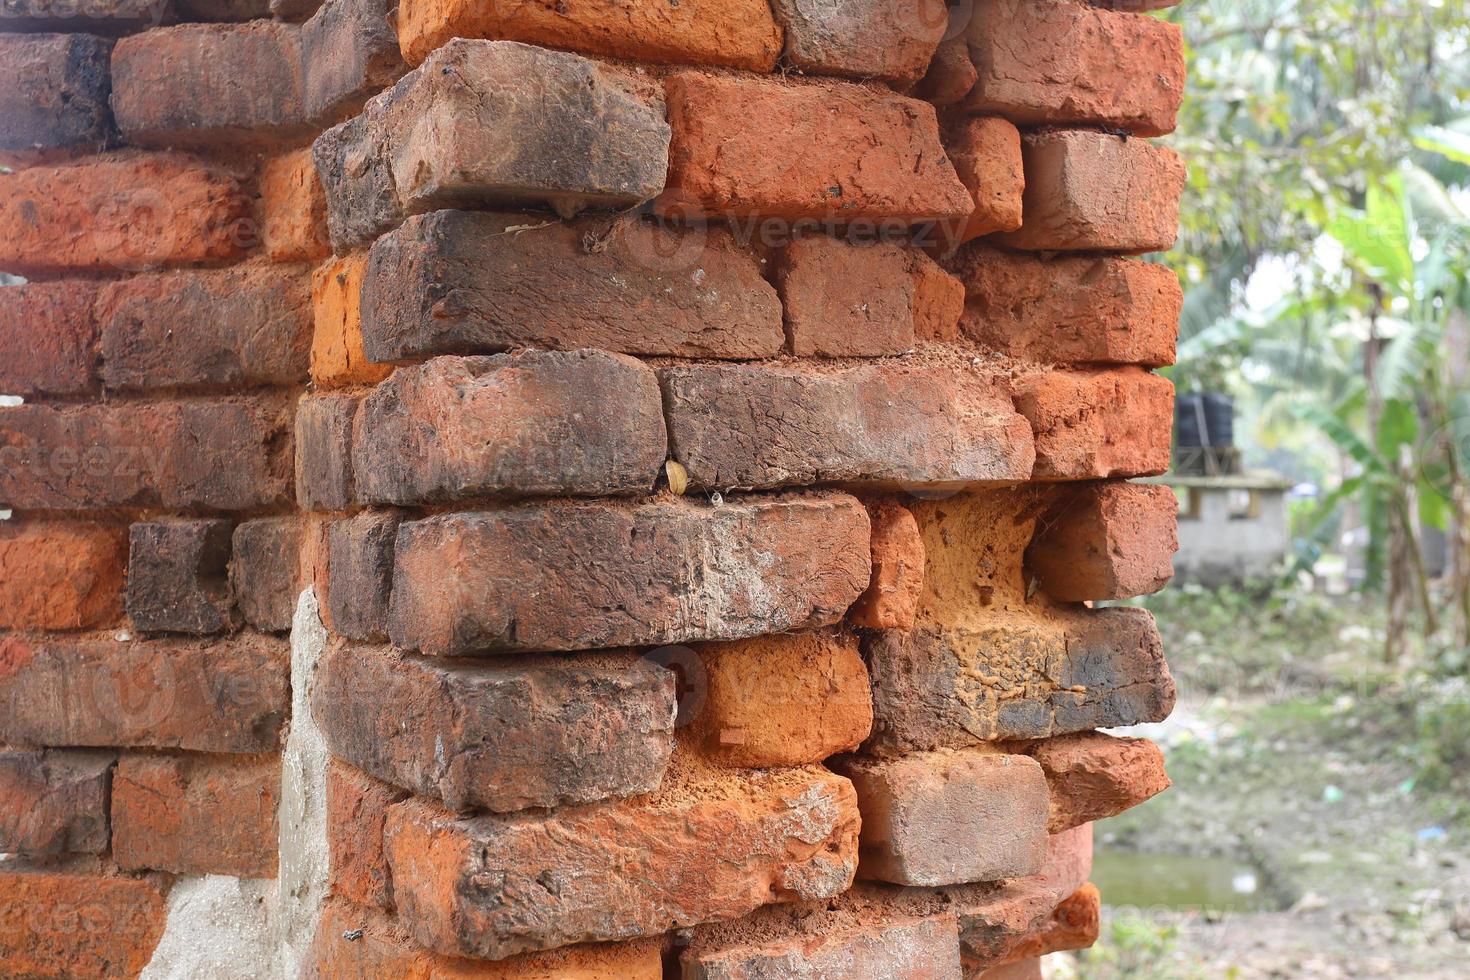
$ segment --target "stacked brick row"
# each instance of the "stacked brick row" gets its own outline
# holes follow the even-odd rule
[[[1180,298],[1172,273],[1135,257],[1173,242],[1183,166],[1146,138],[1170,131],[1184,84],[1178,31],[1145,14],[1064,0],[630,1],[624,3],[328,0],[325,5],[117,2],[91,32],[35,0],[0,49],[2,147],[16,172],[0,177],[0,268],[28,277],[0,307],[0,391],[27,399],[0,414],[0,500],[15,516],[0,527],[0,743],[0,888],[12,897],[0,934],[0,973],[134,976],[164,948],[165,897],[193,875],[272,879],[306,925],[276,969],[324,977],[1026,977],[1046,952],[1089,944],[1097,929],[1090,826],[1167,786],[1155,747],[1095,731],[1166,717],[1174,689],[1149,615],[1091,603],[1155,592],[1171,574],[1173,495],[1126,481],[1167,467],[1173,391],[1151,369],[1171,362]],[[324,781],[325,902],[298,887],[284,797],[307,796]],[[312,732],[331,754],[324,773],[304,773],[285,742]],[[330,639],[293,671],[284,631],[304,650],[318,607]],[[69,930],[65,908],[97,903],[104,928]]]

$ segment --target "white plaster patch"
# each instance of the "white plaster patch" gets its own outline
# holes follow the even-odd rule
[[[140,975],[140,980],[194,980],[201,977],[229,977],[241,980],[281,980],[280,965],[275,953],[274,928],[276,889],[275,880],[252,880],[226,876],[180,877],[169,892],[165,930],[149,962]]]

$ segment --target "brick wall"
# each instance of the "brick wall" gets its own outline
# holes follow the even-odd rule
[[[1181,291],[1171,272],[1137,257],[1173,243],[1184,165],[1153,138],[1171,131],[1184,86],[1179,31],[1145,12],[1171,3],[1062,0],[564,0],[13,0],[0,8],[0,269],[25,281],[0,287],[0,393],[24,399],[0,412],[0,725],[0,976],[644,978],[1036,977],[1040,955],[1097,937],[1090,826],[1168,786],[1156,747],[1096,731],[1165,718],[1175,691],[1148,613],[1093,604],[1156,592],[1170,577],[1176,504],[1167,489],[1130,481],[1167,468],[1173,389],[1151,370],[1172,363]]]

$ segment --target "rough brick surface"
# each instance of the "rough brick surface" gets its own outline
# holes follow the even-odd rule
[[[924,753],[893,760],[843,759],[836,769],[854,782],[862,818],[859,874],[863,877],[916,886],[940,886],[1023,876],[1038,873],[1045,857],[1048,807],[1047,783],[1040,766],[1031,757],[972,753]]]
[[[234,605],[228,578],[233,525],[227,520],[167,520],[135,523],[130,528],[127,597],[127,613],[136,628],[143,631],[206,634],[224,631],[235,624]]]
[[[300,384],[307,378],[307,354],[311,324],[309,295],[304,273],[260,265],[229,270],[137,276],[102,287],[97,297],[96,316],[101,334],[101,376],[106,387],[119,390]]]
[[[248,202],[235,179],[185,158],[169,155],[126,155],[55,167],[36,167],[0,175],[0,269],[24,275],[79,269],[105,271],[228,260],[242,256],[253,244]]]
[[[495,661],[484,666],[403,658],[381,650],[340,648],[329,653],[318,673],[312,709],[334,754],[378,778],[421,795],[439,798],[452,810],[488,809],[496,812],[584,803],[656,790],[673,747],[675,675],[648,661],[631,657]],[[363,712],[364,698],[377,703],[378,711]]]
[[[499,494],[600,496],[651,492],[666,458],[667,444],[660,391],[654,370],[630,357],[590,349],[568,352],[529,351],[485,357],[439,357],[419,366],[400,368],[363,400],[355,426],[353,462],[361,502],[407,504]]]
[[[325,196],[310,151],[303,148],[273,157],[262,164],[257,178],[260,196],[259,208],[261,245],[269,259],[279,262],[315,261],[325,258],[330,252]]]
[[[9,0],[0,10],[0,29],[8,31],[87,31],[110,34],[155,25],[171,12],[169,0],[100,0],[81,6],[69,0]]]
[[[1175,691],[1151,616],[1142,609],[1112,608],[1088,612],[1070,621],[1066,631],[1053,627],[1004,627],[944,630],[923,626],[908,633],[890,631],[879,635],[867,649],[873,685],[875,723],[868,750],[884,755],[949,747],[962,747],[999,739],[1035,738],[1163,720],[1173,708]]]
[[[926,103],[845,83],[794,85],[774,81],[683,72],[667,78],[669,120],[673,129],[667,190],[655,205],[666,214],[693,216],[708,214],[793,219],[887,219],[901,222],[967,218],[974,205],[940,145],[935,109]]]
[[[625,939],[719,918],[740,916],[767,902],[831,898],[850,886],[856,862],[857,810],[850,783],[815,768],[709,780],[688,785],[643,805],[613,804],[563,810],[546,816],[458,818],[430,804],[414,800],[389,809],[387,839],[396,903],[416,940],[439,953],[494,958],[576,942]],[[618,840],[617,850],[589,849],[585,841]]]
[[[87,144],[100,149],[112,136],[111,115],[109,110],[111,41],[88,35],[45,34],[0,34],[0,150],[46,149]]]
[[[1170,380],[1138,370],[1094,371],[1057,371],[1029,376],[1017,383],[1015,408],[1030,421],[1034,435],[1036,456],[1035,479],[1068,480],[1158,475],[1169,469],[1174,393]]]
[[[363,332],[367,353],[380,360],[472,351],[498,351],[521,346],[567,349],[589,347],[634,354],[731,359],[758,358],[777,354],[784,344],[781,303],[751,256],[737,248],[728,232],[717,228],[680,230],[645,222],[591,218],[549,224],[530,215],[447,211],[416,217],[373,246],[363,294]],[[586,243],[604,239],[606,245],[589,251]]]
[[[489,5],[471,0],[404,0],[398,10],[398,31],[405,58],[415,65],[452,38],[494,37],[579,51],[592,55],[639,61],[720,65],[762,72],[771,70],[780,54],[782,35],[765,0],[684,0],[674,5],[662,0],[631,0],[613,7],[600,3],[547,4],[538,0],[507,0]]]
[[[1059,257],[1048,260],[1032,254],[1002,251],[977,245],[960,251],[950,265],[969,291],[964,312],[959,322],[960,332],[967,340],[1016,356],[1043,362],[1120,363],[1160,366],[1173,364],[1183,295],[1178,278],[1167,266],[1117,257]]]
[[[392,373],[392,365],[369,362],[364,350],[361,313],[361,298],[368,257],[365,252],[346,257],[330,260],[313,272],[312,289],[314,329],[311,351],[311,375],[313,381],[319,388],[378,383]]]
[[[1049,832],[1059,833],[1089,822],[1114,816],[1147,800],[1169,788],[1171,782],[1165,771],[1163,754],[1155,744],[1147,739],[1114,737],[1096,731],[1039,742],[1029,750],[1045,772],[1051,794]]]
[[[1110,251],[1140,253],[1168,250],[1177,239],[1179,202],[1187,174],[1175,151],[1139,140],[1086,130],[1062,130],[1029,135],[1022,141],[1026,183],[1023,199],[1023,222],[1019,230],[1001,235],[998,240],[1014,248],[1045,251]]]
[[[1016,126],[1004,119],[993,117],[966,117],[949,126],[945,133],[945,145],[959,177],[974,201],[975,208],[957,238],[956,244],[997,232],[1014,231],[1022,226],[1025,180],[1021,135]]]
[[[491,512],[451,514],[403,524],[398,534],[389,632],[396,646],[453,656],[476,651],[559,650],[741,638],[835,623],[867,586],[870,572],[868,519],[858,501],[845,495],[805,495],[707,505],[672,498],[637,504],[558,502]]]
[[[689,687],[690,734],[706,756],[726,765],[759,768],[815,764],[841,752],[853,750],[866,739],[871,729],[872,713],[868,676],[855,636],[816,632],[703,645],[697,651],[698,669],[683,678]]]
[[[277,812],[281,783],[280,760],[274,757],[242,758],[125,754],[119,761],[113,783],[112,812],[114,857],[124,870],[162,870],[182,874],[216,874],[264,878],[276,876]]]
[[[837,5],[825,0],[774,0],[773,8],[786,33],[785,60],[802,72],[849,76],[865,79],[878,78],[902,84],[915,83],[924,73],[950,22],[945,0],[855,0]]]
[[[146,879],[106,878],[91,875],[8,871],[0,872],[0,975],[21,978],[59,978],[82,977],[124,980],[140,975],[163,932],[166,914],[165,898],[158,883]]]
[[[791,352],[800,357],[868,357],[903,353],[914,346],[917,298],[909,251],[895,244],[858,245],[826,236],[807,236],[788,244],[776,269],[776,280],[783,304]]]
[[[295,419],[295,491],[298,504],[305,510],[345,510],[357,499],[351,463],[352,426],[359,400],[356,395],[327,395],[303,398],[298,404]]]
[[[329,848],[330,886],[333,895],[359,905],[392,911],[391,873],[383,847],[384,828],[388,807],[407,799],[406,791],[382,782],[352,767],[333,760],[328,763],[326,782],[326,819]]]
[[[976,369],[915,360],[824,371],[819,369],[704,365],[661,369],[672,456],[687,468],[692,486],[719,490],[862,481],[885,486],[948,487],[1002,484],[1026,480],[1032,471],[1033,455],[1029,430],[995,382]]]
[[[121,619],[128,539],[122,527],[7,521],[0,524],[0,629],[29,630],[63,630],[100,628],[115,624]]]
[[[913,513],[895,501],[885,500],[868,507],[872,525],[872,579],[867,590],[849,612],[849,620],[856,626],[874,629],[910,629],[914,626],[919,598],[924,585],[925,563],[925,546]]]
[[[328,530],[328,583],[324,593],[319,592],[326,621],[333,631],[349,638],[366,641],[381,641],[386,639],[390,592],[392,584],[394,548],[401,517],[397,514],[364,512],[346,520],[332,522]]]
[[[244,636],[213,642],[52,637],[44,640],[11,635],[0,640],[0,740],[12,745],[156,747],[208,752],[260,752],[274,750],[288,707],[287,651],[282,641]]]
[[[182,401],[76,406],[25,405],[0,408],[0,502],[21,509],[77,509],[127,506],[230,510],[272,505],[290,497],[290,447],[280,406],[273,402],[237,399],[228,401]]]
[[[65,281],[48,283],[33,283],[0,287],[0,393],[24,397],[77,395],[94,389],[97,330],[92,308],[96,287],[89,282]]]
[[[1055,952],[1089,948],[1100,938],[1101,896],[1098,886],[1088,883],[1062,902],[1036,934],[1023,941],[1008,954],[1017,966],[1026,961],[1037,963],[1036,958]]]
[[[1055,599],[1074,602],[1131,598],[1159,591],[1173,577],[1172,556],[1178,550],[1177,527],[1178,503],[1171,487],[1112,483],[1091,485],[1066,492],[1038,527],[1038,532],[1027,552],[1027,564],[1040,586]]]
[[[962,33],[943,40],[938,47],[924,77],[915,90],[915,95],[937,106],[950,106],[962,100],[973,87],[979,75],[970,57],[968,42]],[[965,11],[963,7],[959,9],[959,16],[964,16]],[[957,8],[951,8],[953,16]]]
[[[961,980],[957,925],[953,916],[940,915],[923,918],[881,918],[873,915],[867,922],[834,926],[825,921],[810,930],[777,937],[763,943],[759,937],[733,941],[712,940],[697,944],[680,955],[684,980],[751,980],[768,977],[783,980],[818,980],[843,977],[890,978],[897,980]],[[820,912],[810,917],[822,920]]]
[[[978,78],[964,105],[971,111],[999,114],[1026,125],[1082,124],[1121,127],[1143,137],[1171,133],[1183,94],[1185,68],[1180,27],[1147,16],[1106,10],[1069,0],[976,0],[967,35]]]
[[[49,750],[45,751],[0,751],[0,852],[31,856],[49,856],[70,853],[104,853],[109,847],[108,799],[112,770],[117,756],[107,752]]]
[[[265,518],[242,523],[234,529],[229,570],[231,592],[246,623],[263,632],[283,632],[290,629],[298,594],[302,587],[299,570],[303,536],[302,524],[292,518]]]
[[[951,341],[958,336],[959,322],[965,306],[966,292],[964,285],[925,254],[914,252],[913,275],[916,290],[915,333],[918,338]]]
[[[308,118],[319,123],[331,123],[358,111],[370,96],[392,84],[408,70],[401,57],[393,17],[394,5],[387,0],[327,0],[303,26],[300,35],[303,110]]]
[[[328,229],[334,251],[341,254],[368,243],[402,221],[403,210],[398,200],[388,159],[387,138],[381,114],[355,116],[320,135],[312,144],[312,154],[326,196]]]

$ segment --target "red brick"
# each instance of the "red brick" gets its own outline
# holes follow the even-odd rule
[[[275,749],[289,704],[287,654],[285,642],[246,635],[216,642],[176,640],[124,640],[114,637],[28,639],[13,635],[0,639],[0,740],[12,745],[157,747],[209,752],[260,752]]]
[[[0,523],[0,629],[29,630],[57,630],[102,628],[119,622],[122,618],[124,579],[127,557],[126,533],[120,527],[7,521]]]
[[[807,236],[793,242],[785,248],[775,272],[792,353],[804,357],[869,357],[903,353],[914,346],[917,301],[909,250],[892,243],[856,244],[826,236]]]
[[[326,590],[318,590],[325,622],[336,633],[357,640],[381,642],[387,638],[387,620],[392,583],[395,542],[401,518],[399,514],[363,512],[347,520],[332,522],[328,529],[328,580]]]
[[[688,470],[691,486],[717,490],[863,481],[880,486],[942,488],[1007,484],[1026,480],[1032,472],[1033,454],[1028,428],[994,380],[974,367],[918,359],[844,368],[697,365],[661,369],[672,456]]]
[[[1115,737],[1096,732],[1053,738],[1028,749],[1045,771],[1051,795],[1049,827],[1051,833],[1060,833],[1089,822],[1114,816],[1142,803],[1169,788],[1172,782],[1166,774],[1163,753],[1148,739]]]
[[[0,268],[26,276],[74,269],[103,271],[230,260],[242,256],[253,244],[249,203],[235,178],[180,156],[127,154],[55,167],[34,167],[0,175]]]
[[[823,0],[773,0],[773,8],[786,33],[785,61],[805,73],[841,75],[863,79],[877,78],[901,84],[911,84],[921,79],[950,23],[946,0],[853,0],[837,5]]]
[[[868,519],[857,500],[838,493],[726,501],[719,506],[667,498],[636,504],[562,501],[481,513],[448,514],[403,524],[398,533],[389,632],[396,646],[436,655],[456,655],[479,651],[567,650],[740,638],[836,623],[869,583]],[[463,583],[463,588],[444,589],[445,581]]]
[[[0,393],[24,397],[80,395],[95,389],[95,365],[98,330],[92,310],[96,287],[90,282],[73,281],[0,286]]]
[[[935,219],[963,220],[974,206],[940,145],[935,111],[927,103],[846,83],[792,84],[779,81],[682,72],[667,78],[669,120],[673,129],[667,190],[655,205],[662,213],[696,217],[704,214],[846,221],[869,219],[914,222]]]
[[[1039,963],[1039,957],[1055,952],[1083,949],[1093,946],[1100,938],[1101,896],[1098,887],[1089,882],[1062,902],[1038,932],[1024,940],[1009,953],[1012,967],[1018,967],[1025,963]],[[1001,966],[984,975],[987,980],[1020,974],[1003,974],[995,971],[1005,969]]]
[[[781,302],[752,256],[736,247],[728,231],[717,228],[679,229],[636,220],[623,220],[610,227],[606,218],[547,223],[531,216],[448,211],[414,217],[374,245],[363,291],[362,329],[367,353],[381,361],[469,351],[500,351],[523,346],[562,349],[593,348],[635,354],[726,359],[762,358],[777,354],[784,345]],[[587,251],[588,240],[606,241],[605,247]]]
[[[859,873],[862,877],[913,886],[940,886],[1017,877],[1038,873],[1045,857],[1048,803],[1047,784],[1040,766],[1030,757],[973,752],[925,753],[887,761],[850,757],[839,761],[837,771],[853,780],[862,818]]]
[[[1067,490],[1039,525],[1037,534],[1027,552],[1027,565],[1040,587],[1055,599],[1074,602],[1131,598],[1160,591],[1173,576],[1172,555],[1178,550],[1177,527],[1178,502],[1171,487],[1116,483],[1091,485]]]
[[[393,182],[385,124],[381,113],[364,112],[324,132],[312,143],[312,155],[326,196],[328,229],[334,251],[340,255],[367,244],[402,221],[404,216]]]
[[[1035,478],[1039,480],[1071,480],[1158,475],[1169,469],[1174,393],[1170,380],[1136,369],[1121,369],[1110,371],[1055,371],[1027,376],[1016,383],[1016,409],[1032,423],[1036,452]]]
[[[0,853],[49,856],[70,853],[100,854],[109,850],[108,800],[112,768],[117,759],[114,753],[101,752],[47,750],[43,751],[0,751]]]
[[[121,39],[112,53],[112,106],[119,131],[129,144],[163,146],[207,145],[219,142],[275,143],[293,140],[308,133],[302,100],[301,53],[297,27],[261,19],[247,24],[184,24],[147,31]]]
[[[796,980],[817,980],[821,978],[892,978],[896,980],[961,980],[957,923],[952,915],[938,915],[925,918],[869,918],[862,922],[832,921],[836,917],[815,912],[806,917],[815,923],[799,928],[783,930],[769,937],[764,935],[723,937],[716,926],[680,956],[684,980],[750,980],[769,977]]]
[[[950,247],[978,237],[998,232],[1013,231],[1022,227],[1023,194],[1026,183],[1023,160],[1021,134],[1010,121],[993,117],[966,117],[947,127],[945,134],[945,145],[959,177],[974,201],[976,207]]]
[[[311,377],[318,388],[375,384],[392,374],[392,365],[369,362],[364,350],[361,311],[361,296],[368,260],[366,252],[331,260],[314,271],[312,282],[314,328],[311,356]]]
[[[114,34],[155,25],[171,12],[168,0],[94,0],[85,5],[53,0],[10,0],[0,11],[0,27],[7,31],[49,31],[70,32],[91,31],[101,34]]]
[[[262,245],[268,258],[277,262],[318,261],[330,255],[325,195],[309,149],[301,149],[270,158],[262,164],[258,177]],[[362,5],[348,1],[347,6],[355,8]]]
[[[630,0],[613,7],[598,3],[545,4],[536,0],[512,0],[508,3],[483,4],[469,0],[402,0],[396,22],[405,59],[416,65],[452,38],[501,38],[631,61],[717,65],[763,72],[772,70],[781,51],[782,34],[765,0],[684,0],[672,5],[663,0]]]
[[[968,290],[966,305],[959,323],[960,333],[968,340],[1011,355],[1041,362],[1138,364],[1155,367],[1173,364],[1183,295],[1178,278],[1167,266],[1125,258],[1098,256],[1047,258],[975,245],[961,251],[950,264]]]
[[[968,42],[962,34],[947,39],[938,46],[926,74],[915,90],[915,95],[937,106],[952,105],[962,100],[973,87],[978,78],[978,73],[970,57]],[[963,7],[951,8],[952,17],[957,10],[963,12]]]
[[[1032,957],[1022,960],[1018,960],[991,967],[978,974],[971,974],[979,980],[1044,980],[1040,957]]]
[[[857,748],[871,731],[872,711],[868,677],[855,636],[816,632],[702,645],[698,648],[696,676],[685,676],[692,712],[688,735],[708,757],[724,765],[765,768],[818,763],[834,755]]]
[[[299,402],[295,420],[295,489],[297,502],[305,510],[346,510],[357,498],[351,463],[352,426],[359,401],[357,395],[327,395],[319,397],[305,397]]]
[[[868,589],[849,612],[849,620],[856,626],[874,629],[909,629],[914,627],[918,602],[924,585],[925,565],[925,546],[913,513],[896,502],[885,500],[869,506],[872,525],[872,578]]]
[[[264,518],[239,524],[233,534],[229,573],[231,592],[246,623],[263,632],[284,632],[290,629],[298,595],[305,585],[300,573],[303,527],[294,518]]]
[[[968,110],[1002,115],[1025,125],[1061,125],[1078,124],[1121,127],[1141,136],[1157,136],[1173,131],[1184,88],[1185,69],[1181,28],[1154,18],[1112,11],[1067,0],[976,0],[967,35],[978,78],[965,103]]]
[[[107,387],[117,390],[301,384],[307,379],[307,354],[311,324],[309,291],[304,274],[269,265],[218,271],[183,272],[138,276],[102,287],[97,297],[96,316],[101,333],[101,378]]]
[[[112,135],[111,117],[108,106],[110,42],[103,38],[81,34],[0,34],[0,150],[33,150],[89,144],[100,148]]]
[[[278,838],[277,815],[281,783],[280,759],[276,757],[245,758],[124,754],[118,764],[112,795],[113,850],[119,866],[125,870],[162,870],[180,874],[217,874],[271,879],[276,875]]]
[[[329,652],[318,671],[312,699],[313,713],[333,754],[375,777],[418,794],[440,798],[453,810],[487,809],[496,812],[584,803],[657,790],[671,752],[675,705],[674,674],[630,655],[495,662],[482,666],[404,658],[383,650],[341,648]]]
[[[43,872],[6,872],[0,873],[0,975],[31,980],[71,980],[75,978],[130,978],[138,976],[149,960],[163,932],[166,915],[165,899],[158,883],[150,880]]]
[[[19,509],[54,510],[123,507],[228,510],[270,506],[290,499],[291,448],[281,404],[267,400],[234,399],[226,401],[193,400],[70,406],[26,405],[0,408],[0,503]]]
[[[1028,134],[1023,142],[1026,187],[1023,197],[1023,224],[1019,230],[1001,235],[998,240],[1013,248],[1043,251],[1109,251],[1141,253],[1171,249],[1178,235],[1179,200],[1185,184],[1185,168],[1175,151],[1140,140],[1091,131],[1067,130]]]
[[[392,911],[391,873],[383,847],[383,836],[388,807],[407,798],[408,792],[375,779],[357,769],[334,760],[328,764],[326,782],[326,823],[330,857],[330,886],[332,895],[363,906]]]
[[[130,528],[127,598],[127,612],[135,627],[141,631],[206,634],[224,631],[235,626],[234,605],[228,579],[232,525],[226,520],[165,520],[135,523]]]
[[[420,800],[391,807],[386,836],[397,907],[415,939],[437,953],[495,958],[577,942],[627,939],[711,920],[741,916],[768,902],[823,899],[837,895],[850,885],[855,865],[858,816],[850,784],[820,769],[774,771],[756,779],[740,776],[709,778],[670,790],[653,801],[564,809],[545,815],[460,818]],[[617,849],[587,847],[587,841],[618,841]]]
[[[592,350],[568,352],[528,351],[485,357],[438,357],[422,365],[400,368],[362,401],[354,429],[353,460],[359,500],[365,503],[410,504],[494,495],[619,495],[651,492],[667,457],[667,440],[657,375],[632,357]]]
[[[945,341],[952,341],[958,336],[960,319],[965,307],[966,291],[963,284],[923,253],[913,252],[913,275],[915,286],[915,333],[917,338]]]
[[[327,0],[302,27],[300,37],[304,112],[313,121],[331,123],[359,111],[366,99],[392,84],[408,70],[401,57],[395,25],[395,5],[387,0]]]

